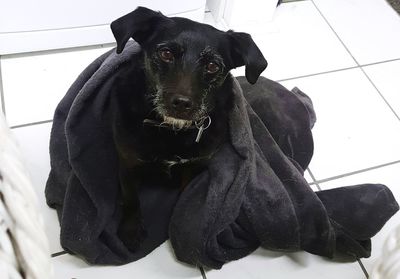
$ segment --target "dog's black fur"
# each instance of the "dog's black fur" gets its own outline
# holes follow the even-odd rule
[[[114,134],[120,162],[120,178],[123,198],[124,216],[120,227],[119,236],[129,248],[134,250],[145,232],[140,224],[140,207],[136,192],[143,177],[165,176],[166,187],[181,187],[188,183],[204,166],[221,144],[228,140],[228,112],[232,103],[232,76],[228,73],[233,68],[246,65],[246,79],[251,83],[255,83],[261,73],[266,68],[267,63],[260,51],[248,34],[230,31],[224,32],[205,24],[198,23],[184,18],[174,17],[170,18],[146,8],[140,7],[134,11],[118,19],[110,25],[117,42],[117,53],[122,52],[127,41],[132,38],[141,46],[140,61],[142,68],[130,67],[129,63],[117,72],[117,78],[112,87],[118,97],[120,110],[115,120]],[[195,142],[199,127],[203,121],[208,121],[207,116],[213,122],[203,133],[199,142]],[[129,92],[126,88],[134,88],[136,92]]]

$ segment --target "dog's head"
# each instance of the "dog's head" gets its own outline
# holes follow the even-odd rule
[[[147,8],[140,7],[132,12],[112,22],[111,28],[117,42],[117,53],[121,53],[128,40],[132,38],[141,45],[145,58],[145,67],[147,79],[153,90],[152,95],[155,108],[165,121],[182,128],[207,116],[214,107],[218,90],[222,85],[231,69],[245,65],[246,79],[254,85],[261,73],[267,67],[267,62],[249,34],[230,31],[224,32],[205,24],[198,23],[184,18],[174,17],[170,18]]]

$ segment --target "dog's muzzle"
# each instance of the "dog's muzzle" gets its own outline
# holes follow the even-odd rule
[[[202,101],[200,104],[197,103],[191,98],[182,94],[162,94],[162,91],[159,91],[157,96],[153,102],[155,106],[156,111],[163,121],[163,125],[168,125],[172,127],[176,130],[185,129],[195,124],[195,122],[199,122],[205,119],[208,115],[206,107]]]

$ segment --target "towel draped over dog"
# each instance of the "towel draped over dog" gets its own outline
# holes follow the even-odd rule
[[[140,186],[138,192],[143,223],[146,235],[137,251],[130,251],[117,236],[122,213],[120,184],[118,174],[118,158],[113,135],[112,123],[114,112],[119,109],[110,90],[111,82],[125,66],[141,67],[138,62],[140,46],[130,41],[122,54],[118,55],[112,50],[104,54],[87,67],[73,84],[56,109],[50,141],[51,169],[46,188],[46,197],[49,205],[57,210],[61,227],[61,244],[66,251],[78,255],[91,264],[123,264],[142,258],[169,238],[177,258],[183,262],[218,269],[226,262],[244,257],[259,247],[282,251],[304,251],[331,258],[344,253],[353,257],[368,257],[370,253],[370,240],[399,208],[390,190],[385,185],[371,184],[351,186],[316,192],[311,189],[303,175],[312,157],[313,145],[311,129],[316,119],[311,100],[297,88],[289,91],[275,82],[262,78],[254,85],[248,84],[244,78],[233,79],[233,91],[234,105],[229,114],[229,140],[220,147],[204,171],[194,178],[184,190],[163,187],[163,180],[155,178]]]

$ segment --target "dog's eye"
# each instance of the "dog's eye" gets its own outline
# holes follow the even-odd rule
[[[207,73],[215,73],[219,70],[219,66],[215,63],[211,62],[209,62],[206,67],[207,71]]]
[[[162,49],[159,51],[159,55],[161,59],[165,62],[172,62],[174,58],[174,56],[172,52],[168,49]]]

